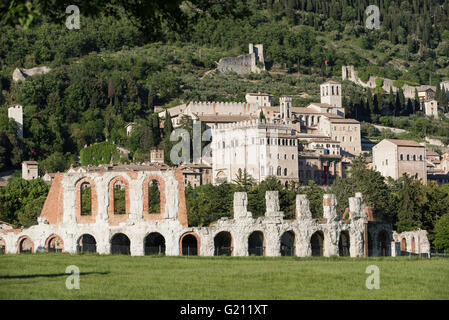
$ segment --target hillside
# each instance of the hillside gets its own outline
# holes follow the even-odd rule
[[[412,82],[435,85],[449,77],[449,1],[392,1],[374,1],[381,9],[381,30],[370,30],[364,27],[364,11],[369,2],[364,0],[326,1],[317,0],[259,1],[247,1],[252,14],[244,19],[201,17],[180,34],[165,28],[157,42],[144,40],[143,31],[135,26],[123,15],[119,20],[111,17],[83,18],[81,30],[68,30],[44,18],[33,28],[25,30],[8,26],[1,26],[0,47],[0,104],[0,170],[17,167],[22,160],[34,159],[40,161],[44,171],[64,170],[72,164],[84,146],[107,140],[130,148],[133,153],[144,153],[156,144],[162,143],[163,131],[153,130],[154,140],[143,137],[127,138],[125,131],[126,123],[137,122],[154,128],[152,109],[157,106],[167,107],[194,100],[243,101],[245,92],[271,92],[277,100],[280,95],[295,95],[294,106],[305,106],[309,101],[318,101],[319,84],[328,78],[341,79],[341,66],[352,64],[364,77],[371,75]],[[362,121],[382,123],[381,117],[390,114],[407,116],[418,112],[400,94],[387,96],[384,92],[367,92],[349,82],[343,82],[347,115]],[[234,74],[221,75],[214,71],[219,58],[247,53],[249,43],[264,43],[267,72],[242,76]],[[15,128],[7,119],[7,109],[13,102],[25,105],[24,124],[24,140],[14,136]],[[53,71],[16,84],[11,80],[15,68],[32,68],[37,66],[49,66]],[[427,127],[435,127],[434,137],[449,137],[446,119],[443,126],[433,123]]]

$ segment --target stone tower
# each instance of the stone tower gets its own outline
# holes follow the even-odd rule
[[[19,127],[18,134],[19,137],[23,137],[23,107],[20,105],[15,105],[9,108],[8,109],[8,118],[12,118],[17,123]]]
[[[342,108],[341,84],[332,80],[320,85],[321,93],[321,103],[326,103],[333,107]]]
[[[281,117],[284,123],[289,123],[291,118],[291,110],[292,98],[290,97],[280,97],[280,107]]]

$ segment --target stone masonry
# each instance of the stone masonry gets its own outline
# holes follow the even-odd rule
[[[294,219],[286,220],[280,208],[278,191],[266,191],[266,215],[255,219],[247,207],[248,202],[247,193],[239,192],[234,193],[233,218],[222,218],[207,227],[188,227],[182,172],[178,169],[161,169],[147,164],[127,165],[104,165],[97,167],[70,168],[66,173],[56,173],[37,225],[24,229],[14,229],[0,230],[0,240],[7,253],[50,251],[55,248],[73,254],[79,252],[81,238],[88,236],[95,240],[94,250],[101,255],[113,253],[113,240],[117,234],[129,240],[123,243],[129,254],[137,256],[149,254],[145,246],[147,236],[157,233],[164,241],[164,254],[173,256],[185,254],[184,248],[189,236],[194,254],[211,257],[217,253],[217,236],[225,234],[229,236],[229,254],[235,256],[248,256],[252,249],[251,238],[256,232],[259,236],[262,256],[281,256],[285,233],[290,234],[289,254],[301,257],[313,255],[333,256],[344,255],[355,257],[370,255],[399,255],[398,248],[401,237],[406,237],[411,244],[406,248],[421,254],[428,254],[430,250],[426,231],[418,231],[413,243],[409,234],[399,235],[392,230],[391,225],[371,221],[360,193],[349,199],[349,206],[343,218],[339,218],[336,210],[337,202],[335,195],[325,194],[323,200],[323,219],[313,219],[306,195],[297,194],[296,199],[296,215]],[[160,185],[160,213],[150,213],[148,207],[148,184],[155,179]],[[113,188],[117,181],[125,187],[125,214],[114,214]],[[86,216],[81,214],[81,187],[88,182],[91,188],[91,213]]]

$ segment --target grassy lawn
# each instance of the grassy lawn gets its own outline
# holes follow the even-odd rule
[[[0,255],[0,299],[449,299],[449,259],[441,258],[424,259],[403,257],[395,258],[342,258],[244,257],[240,258],[218,257],[140,257],[118,256],[80,255],[42,253],[29,255]],[[364,284],[368,276],[365,272],[368,265],[377,265],[380,270],[380,290],[368,290]],[[77,265],[80,270],[80,290],[68,290],[65,285],[68,275],[65,271],[68,265]]]

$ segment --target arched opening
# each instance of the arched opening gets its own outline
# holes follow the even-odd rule
[[[5,254],[6,252],[6,246],[5,242],[3,238],[0,238],[0,254]]]
[[[368,232],[368,257],[373,256],[373,239],[370,232]]]
[[[114,214],[126,214],[126,209],[125,188],[125,184],[120,180],[119,180],[114,183],[113,187],[114,205]]]
[[[56,235],[53,235],[49,237],[46,244],[46,248],[47,252],[63,252],[63,250],[64,246],[63,241],[60,237]]]
[[[95,239],[92,235],[88,234],[84,234],[78,239],[77,246],[77,252],[80,253],[88,252],[91,253],[96,253],[96,246],[97,244]]]
[[[415,239],[416,238],[412,237],[411,244],[411,252],[414,253],[416,252],[415,245]]]
[[[232,255],[232,249],[233,251],[232,242],[232,237],[230,233],[231,232],[223,231],[217,234],[214,238],[214,255],[217,256],[223,255],[230,256]]]
[[[350,256],[350,239],[349,232],[347,231],[343,231],[340,233],[339,242],[339,255],[342,256]]]
[[[379,232],[378,237],[378,256],[388,256],[389,251],[388,248],[389,237],[386,231],[384,230],[383,230]]]
[[[145,255],[161,255],[165,254],[165,239],[160,233],[154,232],[149,234],[148,234],[145,239],[144,248]]]
[[[34,245],[32,241],[29,237],[23,237],[23,238],[19,240],[19,253],[32,253]]]
[[[401,240],[401,246],[400,244],[401,251],[407,251],[407,246],[405,237],[404,236]]]
[[[294,256],[295,254],[295,235],[293,231],[287,231],[282,234],[282,235],[280,239],[280,248],[281,256]]]
[[[263,256],[265,255],[264,236],[262,232],[260,231],[254,231],[248,238],[248,254],[250,255]]]
[[[129,255],[130,253],[130,241],[128,237],[125,234],[121,233],[117,233],[112,237],[111,242],[111,254],[120,254]]]
[[[80,198],[81,196],[81,214],[82,216],[91,215],[92,213],[92,191],[91,184],[88,182],[83,182],[80,187],[81,189]]]
[[[311,240],[311,244],[312,256],[323,256],[324,252],[323,246],[324,242],[324,235],[322,231],[317,231],[312,235]]]
[[[198,254],[198,249],[199,245],[198,244],[198,240],[196,236],[192,234],[187,234],[181,237],[181,243],[182,255],[185,256],[197,256]]]
[[[155,179],[154,179],[149,182],[148,187],[148,199],[149,211],[147,211],[151,214],[158,214],[161,212],[161,208],[160,187],[159,182]]]

